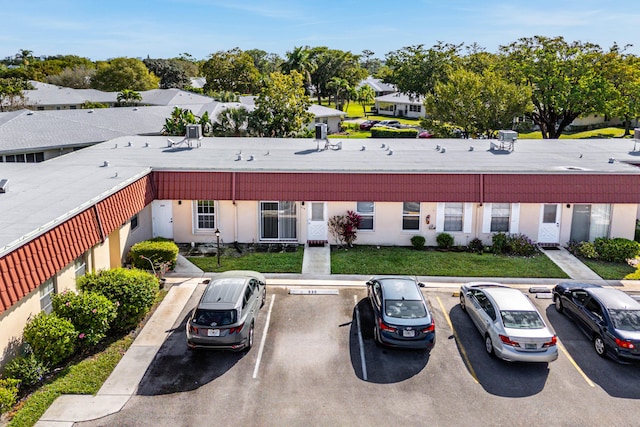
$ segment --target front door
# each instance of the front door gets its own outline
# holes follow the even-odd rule
[[[308,218],[307,241],[318,242],[328,242],[328,229],[327,206],[326,202],[308,202]]]
[[[538,243],[554,244],[559,243],[560,231],[560,215],[561,209],[559,204],[544,204],[541,209],[541,220],[539,228]]]
[[[172,200],[154,200],[152,204],[152,223],[153,237],[163,237],[169,239],[173,239],[173,229],[172,206]]]

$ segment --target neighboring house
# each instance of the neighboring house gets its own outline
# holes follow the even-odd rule
[[[488,245],[495,232],[522,233],[543,244],[558,245],[601,237],[633,238],[640,197],[640,172],[632,141],[620,139],[594,140],[518,140],[514,152],[491,151],[491,140],[383,140],[359,139],[343,140],[341,150],[318,150],[315,141],[308,139],[236,138],[203,138],[199,148],[168,147],[165,136],[122,136],[49,161],[30,165],[7,163],[0,168],[0,180],[6,180],[0,200],[5,215],[0,216],[0,361],[16,353],[27,318],[42,310],[50,310],[51,293],[75,288],[76,277],[90,271],[121,266],[132,244],[159,235],[180,243],[215,242],[218,229],[223,243],[281,243],[332,242],[327,229],[328,218],[353,210],[363,216],[356,244],[410,246],[411,236],[424,235],[427,245],[435,246],[438,233],[449,232],[460,246],[478,238]]]
[[[379,115],[391,116],[398,117],[417,118],[425,117],[425,108],[423,104],[424,98],[423,96],[416,97],[397,92],[396,93],[380,96],[375,98],[375,108]]]
[[[358,87],[365,85],[370,86],[374,91],[376,97],[382,96],[390,94],[397,92],[396,86],[382,82],[382,80],[369,76],[358,84]]]

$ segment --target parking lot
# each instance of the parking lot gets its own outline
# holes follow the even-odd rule
[[[254,348],[246,354],[210,351],[192,352],[186,349],[184,326],[188,311],[196,304],[205,286],[199,284],[146,374],[137,392],[119,413],[95,421],[75,424],[79,426],[109,426],[292,425],[439,425],[636,425],[640,412],[640,366],[619,364],[597,356],[588,340],[569,319],[557,313],[548,299],[538,299],[531,295],[539,310],[558,335],[560,354],[558,360],[549,364],[513,364],[492,358],[485,352],[483,340],[467,315],[461,309],[452,289],[428,288],[424,291],[436,320],[437,343],[430,355],[419,352],[381,348],[374,343],[372,314],[365,287],[316,288],[315,293],[290,294],[292,288],[268,286],[267,302],[259,314]]]

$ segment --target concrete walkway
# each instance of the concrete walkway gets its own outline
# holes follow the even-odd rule
[[[102,387],[96,396],[84,395],[63,395],[56,400],[35,425],[39,427],[72,427],[74,422],[93,420],[120,411],[134,393],[157,352],[172,330],[181,312],[197,286],[205,278],[214,277],[215,273],[204,273],[179,254],[176,270],[166,275],[167,283],[171,286],[169,292]],[[358,275],[330,275],[330,247],[305,247],[305,253],[302,274],[265,274],[268,286],[363,286],[370,276]],[[574,280],[610,285],[621,286],[630,291],[640,291],[640,281],[614,281],[607,283],[564,249],[555,250],[545,250],[545,254]],[[477,277],[419,277],[428,287],[459,289],[460,283],[477,280]],[[551,286],[560,280],[557,279],[505,278],[484,278],[511,285],[528,287],[534,284]]]

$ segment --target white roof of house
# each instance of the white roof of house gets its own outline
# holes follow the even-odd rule
[[[421,105],[425,99],[423,95],[417,97],[398,92],[394,93],[376,97],[375,100],[377,102],[386,102],[398,104],[410,104]]]
[[[397,92],[395,86],[387,83],[381,82],[383,80],[369,76],[359,83],[358,86],[367,85],[373,88],[375,92]]]
[[[0,169],[0,179],[9,179],[7,192],[0,195],[1,209],[11,215],[0,215],[0,256],[13,249],[26,238],[33,237],[62,222],[79,211],[145,175],[153,169],[196,171],[273,171],[337,173],[524,173],[565,174],[598,173],[639,175],[638,168],[624,162],[637,162],[639,152],[632,151],[633,141],[628,139],[584,140],[517,140],[515,151],[508,154],[488,150],[493,140],[439,139],[428,140],[410,139],[332,139],[333,144],[342,141],[342,150],[317,151],[318,143],[312,139],[244,138],[203,138],[199,148],[168,147],[166,136],[123,136],[40,163],[3,163]],[[436,146],[445,147],[445,152],[436,150]],[[242,152],[242,159],[238,161],[238,152]],[[608,162],[612,156],[616,161]]]

